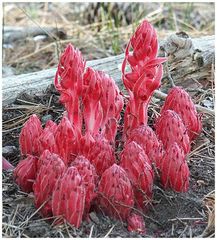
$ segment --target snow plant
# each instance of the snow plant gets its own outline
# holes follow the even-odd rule
[[[44,217],[59,216],[57,223],[61,223],[63,219],[78,228],[84,219],[88,219],[89,211],[98,207],[111,217],[128,222],[128,231],[145,232],[145,224],[142,216],[138,213],[147,210],[153,197],[153,186],[155,179],[153,166],[157,169],[163,187],[172,189],[178,192],[184,192],[188,190],[190,173],[186,159],[191,147],[191,142],[200,133],[202,126],[194,105],[188,94],[182,88],[176,87],[170,90],[153,129],[148,124],[148,106],[155,90],[160,87],[163,70],[163,63],[167,59],[157,57],[158,49],[158,43],[156,31],[148,21],[144,20],[138,27],[127,45],[122,66],[122,76],[123,82],[129,94],[129,99],[124,110],[124,99],[114,80],[104,72],[87,67],[80,51],[70,44],[66,48],[61,57],[57,69],[54,84],[60,95],[60,101],[64,106],[66,111],[58,124],[49,120],[43,129],[39,118],[34,114],[28,119],[21,131],[19,139],[21,156],[21,160],[14,170],[15,181],[24,192],[34,192],[35,205]],[[119,155],[115,154],[117,145],[115,141],[120,122],[120,111],[124,111],[123,134],[124,147]]]

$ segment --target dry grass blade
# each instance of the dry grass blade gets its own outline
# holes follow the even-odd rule
[[[213,237],[215,233],[215,191],[212,191],[205,196],[203,200],[204,202],[205,207],[206,205],[207,211],[208,221],[207,226],[203,233],[202,233],[201,237]]]
[[[105,238],[106,238],[110,235],[113,230],[115,226],[114,224],[104,237]]]
[[[206,141],[206,142],[202,144],[192,151],[190,153],[188,156],[189,157],[193,156],[195,153],[199,153],[201,151],[199,150],[204,150],[204,148],[202,148],[210,143],[210,141]]]
[[[22,227],[26,226],[33,217],[40,211],[49,200],[49,199],[46,201],[33,213],[23,222],[20,224],[20,227]]]
[[[90,231],[89,238],[92,238],[93,231],[94,227],[94,223],[91,227]]]

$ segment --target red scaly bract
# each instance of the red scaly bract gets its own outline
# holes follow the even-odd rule
[[[163,106],[161,110],[161,115],[165,111],[169,109],[174,110],[182,119],[188,131],[188,133],[190,140],[194,139],[198,136],[201,131],[202,127],[202,123],[201,122],[200,117],[197,112],[196,108],[192,100],[189,95],[185,90],[180,87],[173,87],[169,92]]]
[[[133,213],[131,213],[127,220],[128,224],[128,231],[133,232],[143,233],[143,235],[146,231],[145,228],[145,224],[144,219],[140,215]]]
[[[121,158],[120,165],[126,172],[128,176],[132,183],[134,189],[135,201],[139,208],[145,208],[146,203],[149,201],[152,196],[153,180],[154,176],[150,161],[148,157],[140,146],[135,142],[133,141],[125,145],[124,149],[121,154]]]
[[[96,173],[95,167],[90,163],[88,159],[87,159],[83,156],[79,156],[72,162],[71,166],[72,166],[76,167],[78,171],[82,178],[83,183],[85,187],[86,191],[85,206],[84,215],[87,215],[89,212],[91,204],[93,200],[96,196],[96,186],[98,182],[98,177]]]
[[[127,105],[124,117],[124,137],[128,136],[131,130],[137,127],[142,124],[147,124],[147,111],[148,105],[155,89],[157,89],[160,85],[161,80],[163,72],[162,63],[165,62],[165,58],[157,58],[158,42],[156,32],[151,24],[147,21],[143,21],[137,29],[133,36],[131,38],[127,46],[125,53],[125,57],[122,66],[122,76],[123,82],[129,93],[130,99]],[[128,63],[129,64],[131,71],[126,73],[126,67]],[[130,53],[130,48],[132,48],[132,53]]]
[[[157,165],[158,165],[158,162],[160,162],[163,156],[164,152],[163,146],[161,141],[159,141],[154,131],[147,125],[142,125],[138,127],[134,129],[133,129],[128,138],[128,142],[134,141],[139,144],[147,155],[150,160]]]
[[[43,131],[40,120],[39,119],[37,116],[38,115],[33,114],[26,122],[23,127],[20,134],[19,139],[20,150],[22,155],[28,155],[26,154],[34,155],[38,155],[40,150],[39,147],[40,145],[38,141],[40,141],[38,139],[41,134]]]
[[[48,120],[45,125],[45,129],[49,129],[51,131],[55,134],[56,131],[58,126],[57,125],[56,123],[51,120]]]
[[[114,142],[115,144],[115,139],[117,131],[117,122],[116,118],[109,118],[108,121],[102,130],[102,134],[105,138],[106,139],[113,145],[115,145]]]
[[[183,151],[178,145],[179,144],[175,143],[168,148],[163,159],[160,167],[161,173],[161,181],[164,188],[168,188],[169,187],[178,192],[185,192],[188,190],[189,184],[189,176],[190,174],[188,166],[186,160],[186,156]]]
[[[35,198],[35,205],[38,209],[42,204],[44,204],[40,211],[44,217],[47,217],[52,216],[51,198],[55,184],[58,179],[63,173],[65,171],[66,167],[64,163],[60,157],[57,154],[51,153],[47,150],[45,150],[41,157],[39,170],[38,170],[36,179],[33,185],[33,189]]]
[[[84,75],[84,88],[82,98],[84,109],[83,113],[85,125],[85,129],[87,133],[88,132],[92,135],[94,135],[98,133],[103,120],[103,111],[102,107],[100,103],[100,99],[102,94],[101,82],[99,81],[100,77],[100,76],[99,72],[89,67],[86,71]]]
[[[102,130],[109,119],[114,118],[118,120],[119,120],[120,116],[120,113],[123,107],[123,98],[120,94],[120,90],[119,89],[112,78],[108,75],[105,73],[101,71],[98,71],[100,77],[99,79],[101,83],[102,95],[100,99],[101,106],[102,106],[103,113]]]
[[[64,162],[66,165],[70,163],[72,160],[72,155],[76,153],[78,149],[78,145],[76,135],[74,128],[69,120],[66,116],[64,116],[58,126],[55,134],[55,138],[58,154],[64,161]]]
[[[157,121],[155,125],[156,133],[160,140],[163,142],[165,149],[169,148],[176,141],[178,145],[183,148],[183,149],[186,154],[190,152],[190,141],[187,132],[187,130],[182,120],[177,113],[171,110],[168,110],[163,112],[161,116],[157,119]]]
[[[52,196],[52,211],[54,216],[58,216],[62,215],[71,225],[73,225],[78,228],[79,227],[81,223],[85,205],[85,187],[83,183],[82,178],[79,173],[77,169],[74,167],[69,167],[62,176],[62,177],[58,179],[55,185]]]
[[[39,138],[39,142],[40,148],[39,146],[40,152],[41,155],[45,149],[46,151],[46,149],[54,153],[56,153],[58,152],[55,138],[55,134],[57,129],[57,125],[53,122],[50,119],[46,124],[46,125],[42,133]]]
[[[117,219],[122,220],[126,220],[131,211],[132,206],[133,207],[134,203],[132,186],[128,177],[124,169],[121,167],[115,164],[114,164],[103,173],[98,187],[99,197],[99,203],[103,210],[110,216]]]
[[[28,155],[25,159],[20,161],[14,170],[13,174],[16,182],[24,192],[32,192],[32,189],[33,183],[36,177],[37,171],[37,164],[38,160],[37,157],[30,155]]]
[[[106,139],[101,135],[97,135],[95,138],[95,141],[91,143],[87,156],[85,155],[95,167],[97,173],[100,177],[102,175],[104,171],[115,163],[115,158],[114,151],[112,147]]]

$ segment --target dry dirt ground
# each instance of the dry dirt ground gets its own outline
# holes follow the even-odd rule
[[[188,163],[191,174],[189,192],[181,194],[163,190],[159,182],[155,181],[152,207],[143,215],[146,226],[146,235],[127,232],[126,224],[109,218],[101,211],[96,212],[92,210],[89,221],[84,221],[78,230],[66,223],[59,226],[52,225],[54,219],[43,219],[34,205],[33,195],[22,192],[13,180],[13,173],[9,171],[3,171],[2,193],[3,199],[2,231],[4,237],[102,237],[106,236],[111,237],[196,237],[200,236],[207,237],[215,237],[214,220],[215,186],[215,132],[214,115],[202,114],[203,130],[201,134],[192,145],[192,150],[188,157]],[[72,13],[74,5],[62,5],[62,8],[55,4],[22,5],[4,4],[4,24],[8,25],[21,26],[27,24],[31,26],[35,22],[39,22],[40,26],[56,26],[53,16],[57,17],[58,27],[63,27],[68,37],[61,41],[60,52],[68,42],[72,41],[80,48],[87,59],[93,59],[122,53],[126,43],[133,29],[133,24],[125,22],[117,26],[107,24],[112,13],[103,12],[99,14],[101,19],[91,19],[78,25],[78,15]],[[44,124],[49,118],[58,123],[64,110],[58,100],[59,96],[52,85],[45,92],[30,95],[22,93],[14,103],[3,107],[2,115],[3,127],[2,139],[3,147],[3,156],[15,166],[20,159],[19,145],[18,140],[20,131],[24,123],[32,113],[36,113]],[[177,30],[187,30],[190,35],[213,34],[214,21],[213,5],[207,5],[208,15],[203,5],[196,5],[154,4],[145,12],[140,9],[141,18],[146,17],[154,24],[162,37]],[[17,74],[31,72],[56,66],[58,59],[58,53],[55,40],[49,39],[42,41],[35,41],[31,36],[23,40],[14,42],[9,46],[4,46],[3,53],[3,66],[9,68],[4,74]],[[211,106],[214,102],[213,95],[214,87],[209,83],[203,93],[195,91],[194,100],[198,104],[202,99],[206,99]],[[153,112],[158,111],[162,102],[153,100],[149,109],[149,124],[153,125]],[[84,34],[88,28],[89,40]],[[123,10],[122,16],[126,16],[125,12],[130,10]],[[120,35],[111,35],[118,32]],[[58,13],[57,9],[61,9]]]

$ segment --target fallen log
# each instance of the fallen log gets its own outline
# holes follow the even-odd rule
[[[210,72],[214,63],[215,39],[214,36],[204,36],[206,37],[192,39],[183,33],[171,35],[167,40],[160,41],[160,56],[167,55],[168,57],[168,63],[170,74],[171,74],[175,84],[178,82],[178,85],[185,85],[187,81],[191,81],[195,77],[199,83],[201,78],[208,78],[211,74]],[[10,104],[17,98],[18,94],[24,91],[28,93],[41,91],[46,89],[49,85],[53,83],[56,68],[50,69],[32,73],[13,76],[3,78],[3,86],[2,95],[3,105]],[[121,79],[121,65],[125,54],[120,55],[86,62],[88,67],[89,65],[95,69],[106,71],[116,82],[121,89],[124,87]],[[209,109],[198,106],[199,110],[207,113],[214,114],[214,110]],[[155,91],[159,98],[166,98],[165,94],[159,91]],[[164,79],[169,74],[166,70],[164,73]]]
[[[56,39],[64,39],[66,38],[66,34],[63,29],[59,29],[52,27],[42,27],[44,28],[37,27],[22,27],[8,26],[4,26],[3,29],[3,44],[10,44],[18,40],[23,40],[27,38],[28,37],[35,37],[41,35],[51,38]]]

